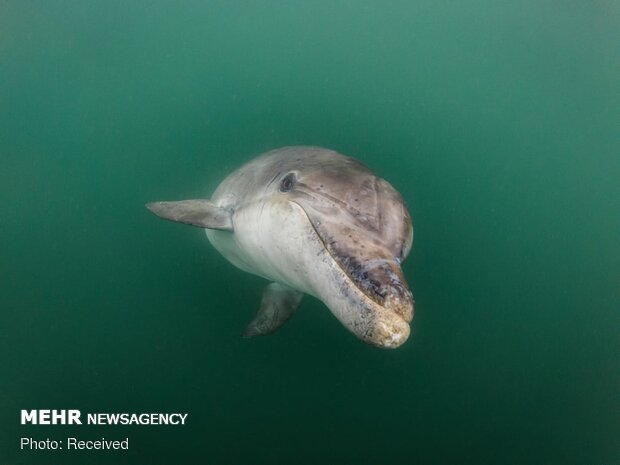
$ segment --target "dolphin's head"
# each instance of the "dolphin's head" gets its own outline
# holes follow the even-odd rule
[[[411,249],[413,234],[411,218],[401,196],[389,183],[373,174],[367,167],[355,159],[324,149],[309,147],[292,147],[268,153],[245,166],[243,175],[230,179],[239,186],[223,186],[222,190],[228,192],[245,192],[248,197],[260,198],[260,214],[265,216],[265,205],[278,206],[281,220],[288,224],[276,225],[270,232],[280,243],[298,233],[290,231],[304,230],[307,237],[318,238],[306,253],[309,258],[301,266],[297,260],[296,268],[305,267],[301,272],[312,283],[305,289],[324,301],[341,322],[363,340],[376,346],[390,348],[400,346],[408,338],[414,309],[414,301],[400,266]],[[279,264],[283,261],[270,256],[264,259]],[[302,251],[293,248],[288,253],[301,255]],[[308,265],[308,260],[321,261],[319,265]],[[288,270],[280,270],[284,276]]]

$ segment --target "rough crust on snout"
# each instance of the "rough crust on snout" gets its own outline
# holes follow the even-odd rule
[[[370,344],[380,348],[391,349],[397,348],[406,342],[410,334],[410,325],[398,315],[393,312],[375,304],[370,310],[371,317],[368,321],[368,326],[361,339]]]
[[[373,343],[375,345],[382,348],[396,348],[402,345],[408,338],[410,334],[410,326],[402,320],[391,326],[384,321],[379,321],[376,326],[375,331],[376,329],[375,337]]]

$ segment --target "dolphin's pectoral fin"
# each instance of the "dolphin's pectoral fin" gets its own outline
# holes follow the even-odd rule
[[[161,218],[203,228],[233,231],[232,219],[232,215],[229,211],[216,206],[208,200],[199,199],[197,200],[187,200],[171,202],[155,202],[146,204],[146,208]]]
[[[243,333],[243,337],[247,338],[262,335],[270,334],[274,332],[290,319],[303,297],[303,293],[278,283],[271,283],[264,290],[260,308],[255,318],[248,324]]]

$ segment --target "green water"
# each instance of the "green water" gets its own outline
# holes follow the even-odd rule
[[[0,7],[0,464],[197,464],[619,464],[620,456],[620,5],[614,1],[324,2],[2,1]],[[399,189],[413,213],[415,244],[404,269],[417,301],[413,337],[398,351],[383,351],[363,344],[343,328],[320,302],[306,297],[293,320],[274,336],[246,341],[239,335],[256,310],[265,282],[236,269],[211,248],[201,230],[157,220],[142,207],[146,201],[208,196],[228,172],[262,151],[296,143],[326,146],[359,158]],[[188,412],[187,426],[20,426],[19,409],[79,409],[85,412]],[[19,450],[21,436],[56,439],[130,438],[130,451],[62,452]]]

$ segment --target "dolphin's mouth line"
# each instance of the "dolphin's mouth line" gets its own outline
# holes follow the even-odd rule
[[[297,202],[291,199],[291,202],[297,205],[303,212],[314,231],[323,246],[323,249],[327,252],[334,262],[356,289],[365,297],[377,305],[385,308],[384,303],[380,301],[365,291],[364,287],[371,287],[362,285],[361,278],[356,279],[341,262],[331,251],[320,232],[319,232],[303,207]],[[384,263],[386,261],[382,259],[375,259],[370,262],[372,267],[376,266],[380,263]],[[384,298],[385,296],[379,293],[378,297]]]
[[[305,210],[302,205],[295,201],[291,200],[291,202],[295,204],[302,210],[308,221],[308,222],[313,229],[316,235],[320,240],[324,250],[328,253],[334,262],[354,285],[359,291],[366,295],[363,291],[355,282],[353,278],[342,266],[337,258],[333,256],[328,247],[324,239],[317,229],[313,223]]]
[[[302,210],[324,250],[335,265],[333,272],[337,272],[336,285],[339,288],[346,283],[348,291],[340,290],[341,298],[349,302],[349,310],[343,313],[328,305],[333,314],[348,328],[361,339],[373,345],[383,348],[396,348],[403,344],[410,334],[410,324],[411,319],[396,311],[389,305],[379,302],[365,291],[363,287],[347,270],[338,258],[334,256],[325,240],[302,205],[293,200],[288,200]],[[376,266],[373,262],[372,267]]]

